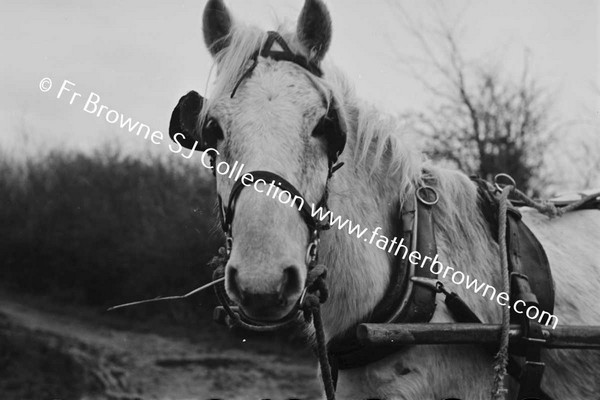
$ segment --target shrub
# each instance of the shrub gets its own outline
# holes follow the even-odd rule
[[[126,157],[113,152],[90,155],[62,152],[51,153],[40,160],[0,164],[0,283],[15,290],[46,295],[57,300],[103,307],[117,303],[162,295],[181,294],[211,280],[211,272],[205,265],[215,251],[220,239],[214,228],[217,216],[213,184],[202,172],[203,167],[187,160],[161,160],[156,157],[145,159]],[[212,291],[199,298],[208,306],[212,305]]]

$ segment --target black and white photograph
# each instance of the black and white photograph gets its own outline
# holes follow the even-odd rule
[[[146,1],[2,0],[0,111],[0,400],[600,400],[600,2],[595,0],[205,0]]]

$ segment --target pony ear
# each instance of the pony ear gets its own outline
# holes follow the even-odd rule
[[[205,7],[203,15],[203,32],[205,43],[210,52],[214,56],[229,45],[229,36],[232,26],[232,19],[229,12],[224,3],[223,0],[209,0]]]
[[[170,138],[188,149],[195,149],[196,141],[200,140],[200,133],[198,129],[198,118],[204,102],[204,98],[195,91],[191,91],[185,95],[182,96],[172,113],[170,121],[169,132]],[[177,133],[183,134],[183,138],[179,135],[175,137]]]
[[[332,31],[332,27],[331,18],[328,10],[322,0],[306,0],[299,17],[297,28],[297,35],[300,43],[308,49],[311,58],[318,62],[323,58],[329,47],[331,41]]]

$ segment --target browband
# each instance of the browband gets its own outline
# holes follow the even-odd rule
[[[316,63],[299,54],[295,54],[289,47],[281,35],[277,32],[273,31],[269,31],[267,34],[267,38],[261,49],[254,52],[250,59],[253,61],[252,65],[245,71],[235,85],[231,94],[231,98],[233,98],[242,81],[250,76],[258,63],[258,56],[266,58],[271,58],[277,61],[286,61],[294,63],[300,66],[308,71],[318,77],[322,77],[322,71]],[[280,46],[282,50],[273,50],[272,47],[275,42]]]
[[[278,61],[287,61],[295,63],[299,65],[318,77],[322,77],[322,71],[315,62],[310,61],[304,56],[294,53],[289,47],[286,42],[281,36],[280,34],[274,31],[269,31],[267,39],[264,44],[259,56],[272,58]],[[271,49],[275,41],[280,45],[282,49],[281,51],[273,50]]]

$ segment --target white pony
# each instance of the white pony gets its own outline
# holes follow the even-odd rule
[[[337,70],[321,63],[328,49],[332,33],[330,15],[321,0],[306,0],[295,30],[280,29],[279,33],[293,51],[324,69],[320,78],[294,63],[259,57],[251,75],[242,79],[232,98],[232,91],[250,65],[252,57],[266,40],[266,32],[235,23],[221,0],[210,0],[204,12],[204,39],[217,64],[216,83],[210,99],[203,106],[199,124],[210,119],[219,125],[220,133],[216,138],[217,161],[244,163],[246,171],[265,170],[279,174],[294,185],[308,202],[316,203],[322,198],[328,177],[327,136],[311,134],[329,107],[336,107],[341,122],[347,127],[347,145],[340,159],[346,163],[329,181],[329,209],[363,226],[382,227],[381,233],[393,238],[396,229],[393,216],[422,180],[424,169],[441,197],[434,211],[439,260],[502,290],[497,244],[477,206],[477,191],[473,182],[462,173],[429,165],[397,121],[356,98],[349,81]],[[226,288],[230,297],[240,303],[245,312],[257,319],[274,320],[288,313],[300,296],[307,273],[305,255],[310,233],[297,210],[250,189],[242,191],[237,200],[232,227],[235,237],[226,269]],[[465,400],[488,399],[493,379],[492,358],[480,345],[425,345],[407,347],[363,368],[340,371],[337,393],[339,399],[379,398],[407,400],[457,398]],[[551,220],[533,211],[524,210],[524,219],[544,245],[550,261],[556,285],[555,314],[563,325],[600,325],[600,212],[595,210],[579,211]],[[393,259],[388,253],[345,232],[334,229],[323,232],[319,248],[320,260],[328,267],[329,300],[321,307],[326,337],[331,338],[366,319],[383,296],[389,282]],[[547,365],[542,387],[556,399],[600,399],[600,352],[581,350],[544,351],[543,358]],[[458,293],[484,322],[499,323],[502,311],[498,304],[442,278],[448,288]],[[226,176],[217,175],[217,189],[221,199],[228,199],[234,182]],[[440,297],[431,323],[454,322]],[[285,301],[276,301],[272,294],[284,292]]]

